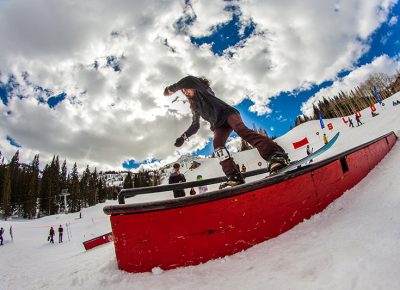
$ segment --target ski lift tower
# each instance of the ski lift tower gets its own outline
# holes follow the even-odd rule
[[[61,192],[60,197],[63,197],[64,199],[64,211],[67,215],[68,212],[67,201],[67,196],[71,194],[68,193],[68,189],[62,189]]]

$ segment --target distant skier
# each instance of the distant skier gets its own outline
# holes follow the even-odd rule
[[[179,183],[184,182],[186,182],[186,180],[185,176],[181,173],[180,172],[180,165],[179,163],[175,163],[173,166],[174,172],[172,173],[171,174],[169,178],[169,184]],[[184,189],[176,189],[178,190],[173,190],[174,197],[177,198],[181,197],[185,197],[185,193]]]
[[[11,240],[13,241],[13,234],[12,225],[10,225],[9,233],[10,233]]]
[[[268,170],[275,171],[285,166],[289,163],[288,156],[280,146],[266,136],[261,135],[246,127],[241,118],[239,111],[216,97],[207,79],[190,76],[186,76],[176,83],[165,88],[164,95],[169,96],[180,90],[187,98],[189,102],[192,115],[192,124],[180,137],[176,139],[175,146],[180,148],[187,139],[198,131],[200,126],[200,117],[209,122],[214,133],[213,143],[215,155],[219,158],[222,169],[227,177],[227,184],[232,186],[244,183],[243,177],[225,146],[226,141],[233,130],[242,138],[258,150],[260,154],[268,163]]]
[[[360,119],[360,115],[356,114],[355,113],[355,118],[357,122],[357,127],[361,125],[363,125],[363,124]]]
[[[243,163],[241,167],[241,172],[244,173],[248,170],[247,169],[245,165]]]
[[[61,224],[58,229],[59,237],[59,243],[60,243],[64,242],[62,241],[63,235],[63,228]]]
[[[4,230],[2,226],[0,229],[0,246],[4,245],[3,244],[3,236]]]
[[[349,117],[348,116],[349,127],[354,127],[354,125],[352,119]]]
[[[50,243],[54,243],[54,238],[55,232],[53,228],[54,227],[51,227],[49,233],[48,239]]]

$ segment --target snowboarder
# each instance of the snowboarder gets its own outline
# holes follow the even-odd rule
[[[54,243],[54,238],[55,232],[53,228],[54,227],[51,227],[49,233],[48,240],[50,243]]]
[[[174,172],[172,173],[171,174],[169,178],[169,184],[179,183],[184,182],[186,182],[185,176],[181,173],[180,172],[180,165],[179,163],[175,163],[173,166]],[[184,189],[176,189],[178,190],[173,190],[174,197],[177,198],[181,197],[185,197],[185,193]]]
[[[354,127],[352,120],[350,117],[348,117],[349,127]]]
[[[198,190],[199,194],[205,193],[209,190],[208,189],[207,185],[202,185],[198,187]],[[197,177],[197,181],[199,181],[203,180],[203,179],[202,175],[198,175]]]
[[[4,245],[3,244],[3,236],[4,230],[2,226],[0,229],[0,246]]]
[[[363,125],[363,124],[360,119],[360,116],[357,114],[355,114],[355,118],[357,122],[357,127],[361,125]]]
[[[59,243],[60,243],[64,242],[62,241],[63,235],[63,228],[61,224],[58,229],[59,237]]]
[[[185,141],[199,130],[201,117],[210,123],[211,129],[214,133],[213,143],[215,156],[218,157],[223,171],[227,177],[227,184],[232,186],[244,183],[244,179],[230,154],[225,147],[225,142],[233,130],[242,138],[258,150],[260,154],[268,163],[268,169],[275,172],[289,164],[288,156],[280,146],[266,136],[261,135],[246,127],[241,118],[239,111],[216,97],[207,79],[190,76],[186,76],[174,84],[166,87],[164,91],[164,96],[170,96],[180,90],[187,98],[189,102],[192,115],[192,124],[181,136],[176,139],[175,146],[178,147],[182,146]]]

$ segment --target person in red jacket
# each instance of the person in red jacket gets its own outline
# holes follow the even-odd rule
[[[166,87],[164,91],[164,96],[170,96],[180,90],[188,99],[193,117],[191,126],[180,136],[176,139],[175,146],[180,148],[187,139],[198,131],[200,126],[200,117],[209,122],[214,133],[214,137],[213,141],[215,156],[219,158],[222,169],[227,177],[227,184],[233,186],[239,184],[244,183],[244,179],[233,159],[224,145],[233,130],[243,139],[257,149],[263,159],[268,162],[268,168],[270,172],[276,171],[289,164],[288,156],[280,146],[266,136],[259,134],[245,126],[241,118],[239,111],[216,97],[207,79],[190,76],[186,76],[174,84]]]
[[[54,238],[55,232],[53,228],[54,227],[51,227],[49,232],[49,236],[48,239],[50,243],[54,243]]]

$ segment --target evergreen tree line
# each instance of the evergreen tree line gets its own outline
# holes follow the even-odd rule
[[[340,91],[338,94],[331,98],[325,98],[325,97],[316,104],[313,104],[313,116],[302,115],[298,116],[295,121],[295,126],[299,125],[310,120],[318,120],[320,112],[323,118],[333,118],[342,117],[354,114],[378,102],[373,89],[374,85],[376,87],[382,100],[386,99],[400,90],[399,81],[400,83],[400,72],[393,76],[382,73],[373,73],[368,78],[368,79],[353,89],[349,92]]]
[[[5,164],[0,151],[0,210],[4,218],[14,215],[29,219],[58,213],[65,210],[64,205],[64,199],[59,195],[63,189],[67,189],[69,194],[67,197],[68,212],[77,212],[84,208],[103,202],[108,199],[116,199],[119,188],[111,187],[107,187],[96,169],[92,172],[88,165],[83,173],[79,174],[76,163],[74,165],[70,173],[67,169],[66,160],[60,165],[59,156],[54,156],[50,164],[46,164],[42,172],[39,169],[39,155],[35,155],[31,164],[27,165],[19,163],[19,151],[17,151],[8,164]]]

